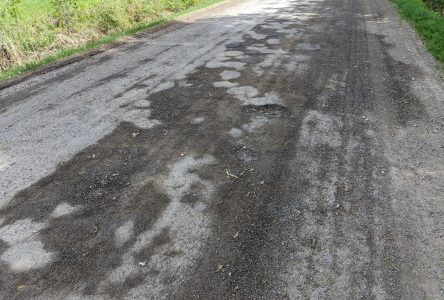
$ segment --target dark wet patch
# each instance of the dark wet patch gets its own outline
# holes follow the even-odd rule
[[[207,79],[210,72],[213,78],[217,78],[219,70],[195,73],[193,81],[202,83],[199,88],[195,86],[183,88],[176,84],[174,88],[150,96],[152,117],[162,121],[162,125],[150,130],[143,130],[125,122],[121,123],[112,133],[95,144],[82,151],[70,160],[60,165],[54,173],[16,195],[7,208],[2,211],[2,217],[6,218],[5,224],[9,224],[17,220],[29,218],[36,222],[46,222],[57,205],[63,202],[82,207],[78,212],[55,219],[50,219],[47,227],[35,237],[44,243],[46,250],[57,254],[57,260],[46,267],[22,273],[10,273],[6,267],[1,270],[0,285],[4,286],[3,295],[12,297],[15,293],[15,286],[24,282],[29,287],[21,297],[36,297],[50,291],[66,290],[71,291],[84,287],[83,294],[92,294],[96,293],[99,284],[109,272],[120,265],[122,255],[133,243],[138,234],[149,229],[169,203],[163,187],[163,177],[168,171],[168,165],[182,159],[181,153],[201,154],[211,154],[217,149],[219,141],[231,127],[231,123],[236,117],[235,113],[229,118],[220,110],[207,109],[217,103],[223,107],[237,107],[237,114],[240,114],[239,106],[232,106],[238,101],[231,98],[223,91],[216,91]],[[114,243],[114,231],[128,220],[134,220],[134,235],[119,249]],[[190,123],[195,114],[215,121],[202,123],[200,129]],[[123,296],[132,284],[124,285],[108,291],[112,294]],[[155,240],[158,244],[169,240],[159,237]],[[212,178],[217,172],[210,172],[205,176]],[[157,245],[148,245],[144,252],[148,250]],[[133,136],[133,132],[138,132],[138,136]],[[178,252],[169,255],[182,255]]]
[[[200,202],[200,192],[204,187],[200,184],[193,184],[190,189],[190,190],[181,200],[182,203],[186,203],[191,205],[194,206],[199,200]]]
[[[68,98],[83,94],[84,93],[100,87],[104,85],[108,84],[112,81],[128,77],[131,72],[135,69],[139,67],[141,65],[136,65],[136,66],[122,70],[100,79],[93,85],[80,90],[71,94]],[[145,85],[139,82],[134,85],[128,89],[126,89],[123,93],[119,93],[120,97],[121,96],[126,92],[134,88],[143,88]],[[147,80],[153,77],[148,76],[146,80]],[[118,98],[116,95],[114,98]]]
[[[72,160],[61,165],[55,173],[41,180],[34,185],[18,194],[7,208],[2,211],[2,216],[6,218],[6,224],[22,219],[29,218],[36,222],[48,222],[48,226],[39,233],[37,239],[43,242],[46,250],[56,253],[57,259],[50,265],[39,270],[33,270],[23,273],[9,273],[7,268],[3,268],[1,279],[4,295],[15,295],[14,285],[25,282],[27,286],[32,287],[26,297],[34,297],[50,290],[54,291],[77,288],[81,282],[86,286],[85,292],[89,293],[96,290],[97,286],[110,270],[120,265],[121,257],[126,249],[139,233],[148,229],[170,201],[163,190],[151,181],[141,185],[133,185],[133,177],[144,172],[147,177],[166,171],[165,165],[148,154],[151,149],[146,147],[145,141],[152,139],[154,132],[143,138],[135,138],[130,134],[138,129],[127,123],[122,123],[112,134],[104,138],[96,145],[89,147],[77,155]],[[116,248],[114,241],[114,233],[120,225],[130,219],[134,221],[134,234],[122,248]],[[80,210],[75,213],[55,219],[48,218],[52,211],[62,202],[81,206]],[[145,168],[146,164],[150,164],[150,169]]]
[[[49,111],[53,110],[59,106],[60,105],[56,104],[50,103],[52,104],[49,104],[37,110],[41,112],[45,111]]]
[[[100,79],[98,82],[98,84],[99,86],[103,84],[108,83],[116,79],[124,78],[128,76],[128,74],[127,70],[122,70],[124,71],[120,71],[113,74]]]
[[[287,246],[288,237],[298,239],[298,229],[307,224],[309,212],[314,216],[316,226],[323,227],[327,213],[333,212],[318,199],[314,210],[302,201],[313,183],[306,173],[310,168],[299,155],[297,147],[302,121],[308,110],[315,110],[330,76],[348,74],[346,97],[341,96],[338,90],[327,95],[327,107],[319,109],[324,113],[360,116],[367,109],[373,109],[374,102],[366,85],[366,76],[352,70],[355,63],[365,61],[367,57],[365,37],[356,36],[359,32],[353,18],[358,9],[340,2],[334,4],[340,12],[347,6],[349,27],[345,34],[334,16],[323,21],[334,28],[334,32],[312,33],[311,43],[327,40],[327,46],[313,54],[310,67],[303,75],[288,71],[282,64],[265,69],[263,76],[256,76],[250,69],[253,63],[265,57],[247,49],[256,40],[244,35],[244,42],[228,44],[228,50],[240,50],[258,60],[239,59],[248,63],[237,83],[257,87],[260,93],[274,91],[281,96],[284,105],[241,106],[238,100],[227,94],[225,89],[212,88],[213,81],[219,81],[222,68],[212,69],[200,67],[186,79],[191,87],[180,87],[177,82],[174,87],[146,97],[151,102],[152,116],[163,124],[150,130],[142,130],[124,122],[112,133],[59,167],[55,173],[17,195],[4,213],[8,222],[26,217],[44,221],[56,205],[63,201],[86,206],[82,211],[50,222],[50,226],[38,235],[51,251],[59,252],[59,258],[52,266],[23,274],[12,274],[3,269],[0,284],[7,287],[4,292],[6,296],[14,296],[14,286],[26,282],[32,289],[24,296],[35,297],[46,291],[73,290],[80,284],[86,284],[86,294],[95,294],[98,282],[111,270],[120,265],[122,255],[134,238],[119,250],[113,245],[113,233],[127,219],[135,220],[135,236],[150,228],[169,202],[162,185],[168,166],[186,155],[212,154],[219,163],[200,172],[202,178],[218,183],[217,193],[206,212],[212,219],[212,236],[205,243],[202,257],[197,260],[193,271],[176,296],[184,298],[284,298],[286,285],[280,281],[281,272],[291,263],[299,263],[291,258],[302,249]],[[353,172],[348,171],[343,149],[324,147],[312,152],[309,157],[318,161],[323,168],[316,180],[328,184],[327,168],[333,160],[338,160],[338,171],[344,179],[352,176],[363,183],[364,190],[351,192],[335,191],[339,202],[350,201],[353,205],[350,214],[356,218],[355,226],[366,238],[368,246],[374,251],[375,242],[372,230],[375,203],[384,211],[389,210],[382,201],[372,198],[369,192],[372,166],[379,162],[369,154],[380,146],[364,140],[362,151],[356,159]],[[314,231],[312,235],[301,238],[300,245],[313,251],[307,259],[308,273],[303,291],[305,296],[320,284],[313,280],[318,271],[315,266],[315,256],[323,248],[321,232]],[[257,133],[242,136],[243,145],[227,134],[231,128],[240,128],[258,114],[272,120]],[[335,250],[348,245],[345,212],[335,212]],[[350,269],[354,286],[363,286],[369,299],[374,278],[362,272],[378,266],[366,264],[365,268]],[[128,290],[143,282],[143,275],[136,274],[121,285],[109,289],[110,296],[123,297]],[[152,256],[154,248],[171,242],[166,230],[136,256],[141,262]],[[354,135],[361,137],[367,128],[363,125],[346,122],[340,136]],[[382,268],[384,278],[393,288],[386,288],[390,294],[395,290],[397,274]],[[293,52],[300,40],[296,38],[281,38],[280,47]],[[281,37],[276,31],[257,28],[256,32]],[[198,127],[190,123],[195,116],[206,118]],[[389,238],[384,241],[388,250],[393,250],[393,242]],[[181,200],[192,205],[195,201],[189,195]],[[338,273],[341,266],[336,261],[332,266]],[[178,277],[172,276],[163,283],[174,282]],[[371,259],[382,260],[373,251]],[[179,250],[169,255],[183,255]],[[194,185],[191,194],[200,189]],[[134,131],[140,132],[136,137],[131,136]],[[385,214],[383,221],[388,222]]]
[[[353,24],[357,8],[353,5],[345,19],[350,23],[347,31],[337,24],[338,18],[325,18],[326,28],[334,28],[334,33],[312,33],[312,43],[316,45],[319,41],[327,41],[321,49],[311,54],[310,67],[303,76],[291,73],[279,65],[265,71],[263,76],[256,77],[245,71],[236,83],[257,87],[254,82],[260,82],[259,92],[274,90],[285,99],[285,106],[245,107],[241,109],[245,116],[270,114],[270,118],[276,119],[273,124],[265,126],[265,131],[272,134],[245,136],[247,149],[253,148],[257,153],[257,159],[248,161],[242,160],[238,153],[245,148],[232,143],[224,147],[225,164],[231,166],[230,173],[242,175],[223,186],[219,192],[220,201],[213,208],[218,220],[215,224],[215,235],[223,241],[223,250],[218,242],[208,248],[209,255],[203,259],[202,266],[197,274],[210,274],[205,280],[193,275],[185,289],[188,295],[204,295],[211,298],[222,295],[235,298],[281,298],[287,296],[286,287],[278,275],[286,268],[288,263],[298,263],[287,259],[298,253],[298,249],[287,248],[285,232],[292,227],[294,231],[293,239],[299,239],[296,231],[308,221],[303,210],[313,209],[302,204],[302,196],[312,183],[305,177],[304,168],[309,168],[302,160],[296,169],[288,164],[297,157],[295,146],[297,142],[303,114],[309,109],[315,109],[328,81],[333,75],[346,80],[346,89],[339,88],[326,94],[326,105],[320,109],[328,114],[345,113],[362,117],[363,112],[374,108],[369,86],[364,83],[369,80],[358,71],[350,72],[358,62],[366,61],[366,37],[358,37],[357,24]],[[301,291],[306,296],[321,285],[314,280],[317,271],[314,259],[324,245],[319,232],[300,240],[301,244],[314,252],[308,258],[309,277]],[[331,161],[342,157],[341,151],[332,147],[322,147],[312,155],[321,159],[320,165],[328,166]],[[344,221],[343,216],[319,204],[311,213],[315,215],[315,223],[319,227],[325,226],[326,215],[333,212],[337,225]],[[366,295],[370,297],[374,280],[370,274],[353,274],[353,286],[364,287]],[[366,192],[353,200],[357,206],[356,213],[367,211],[372,214],[373,199]],[[383,268],[382,272],[387,284],[384,288],[391,294],[396,292],[398,274]],[[375,242],[372,238],[374,225],[369,217],[357,225],[367,237],[369,248],[374,247]],[[253,53],[246,48],[253,42],[249,36],[244,36],[245,43],[228,44],[228,50],[239,50],[249,55]],[[280,38],[281,44],[272,46],[293,51],[299,40],[290,38]],[[346,228],[339,228],[334,232],[340,241],[334,246],[338,249],[351,241],[340,238]],[[255,32],[279,37],[275,30],[256,27]],[[375,149],[380,146],[367,143],[363,156],[369,156],[370,149]],[[354,129],[352,124],[347,123],[341,131],[341,136]],[[325,176],[328,170],[321,171],[318,180],[327,184],[329,179]],[[377,161],[368,159],[366,164],[368,173]],[[356,127],[356,135],[361,136],[365,131],[364,127]],[[385,241],[388,248],[393,247],[394,243],[388,237]],[[281,253],[282,260],[275,261],[274,251]],[[388,212],[390,207],[381,205],[381,210]],[[375,252],[371,258],[382,260]],[[287,76],[273,76],[272,74],[290,74]],[[384,221],[390,223],[390,218],[386,215]],[[379,267],[365,265],[365,269]],[[300,213],[290,216],[289,211]],[[274,126],[279,126],[279,130],[273,131]],[[361,178],[360,174],[354,174],[355,178]],[[255,62],[261,55],[255,55]],[[346,172],[345,166],[339,169]],[[220,265],[225,266],[217,272]],[[319,203],[324,199],[316,199]],[[312,20],[307,23],[320,21]],[[334,263],[333,268],[339,267]],[[367,186],[370,190],[370,181]]]
[[[45,91],[45,86],[43,85],[38,85],[31,88],[24,89],[20,89],[7,97],[3,95],[4,91],[0,90],[0,109],[2,109],[2,111],[6,111],[9,106],[19,103],[30,97],[33,97],[38,95]]]
[[[145,77],[134,84],[128,87],[122,92],[119,93],[113,96],[115,97],[112,98],[117,99],[123,97],[126,93],[131,91],[134,90],[139,90],[146,89],[149,87],[148,84],[147,84],[143,82],[147,82],[157,76],[155,74],[151,74],[151,75]],[[126,104],[123,104],[119,107],[122,108],[126,107],[131,104],[128,103],[124,103]]]
[[[124,298],[126,295],[126,291],[130,290],[131,289],[136,288],[142,284],[145,280],[145,278],[141,271],[140,274],[135,274],[131,275],[122,283],[116,284],[110,288],[106,289],[106,293],[111,297],[120,298]],[[93,289],[87,294],[94,295],[94,289]]]
[[[135,255],[135,259],[137,262],[141,262],[145,263],[149,262],[152,256],[155,252],[157,248],[163,245],[168,244],[171,240],[170,234],[169,232],[169,228],[164,228],[158,235],[154,237],[153,242],[153,243],[146,248],[142,250]]]
[[[243,112],[244,110],[247,114],[254,115],[263,115],[265,116],[278,118],[281,117],[287,117],[291,115],[291,111],[287,108],[281,105],[273,104],[266,104],[264,105],[257,106],[253,105],[249,105],[243,106]]]
[[[170,257],[174,257],[178,256],[183,255],[183,252],[179,250],[171,250],[167,252],[166,251],[166,255]]]
[[[132,90],[136,90],[145,89],[149,87],[148,85],[141,82],[139,82],[133,85],[128,88],[126,88],[124,92],[128,92]],[[151,79],[155,77],[155,75],[153,74],[143,79],[143,82],[146,82]]]
[[[125,103],[120,105],[119,104],[119,108],[126,108],[131,106],[133,104],[129,103]],[[117,94],[115,97],[116,99],[121,97],[124,95],[121,93]]]
[[[251,163],[259,159],[260,157],[260,153],[246,146],[237,146],[235,152],[236,150],[236,156],[239,160],[240,162],[247,163]]]
[[[153,241],[153,245],[154,247],[158,247],[166,244],[170,242],[171,240],[170,234],[169,232],[169,228],[164,228],[160,234],[155,237]]]
[[[245,35],[243,36],[243,40],[242,42],[238,42],[230,43],[225,45],[228,51],[241,51],[247,53],[250,51],[247,48],[254,45],[254,44],[258,43],[258,40],[253,38],[249,35]]]
[[[266,271],[262,254],[269,242],[271,226],[284,212],[276,208],[282,207],[282,196],[281,183],[286,181],[288,173],[287,163],[294,155],[294,142],[297,138],[301,118],[294,118],[290,124],[284,120],[291,115],[298,116],[303,112],[306,98],[303,94],[305,88],[296,92],[299,96],[289,92],[294,84],[295,77],[285,78],[280,77],[278,82],[270,73],[282,74],[284,66],[277,66],[264,71],[264,75],[258,77],[249,72],[242,72],[242,76],[236,80],[241,85],[257,87],[260,93],[274,91],[284,98],[285,105],[246,106],[241,109],[244,123],[248,123],[252,116],[261,115],[276,119],[275,123],[264,127],[266,134],[252,134],[241,137],[247,145],[239,145],[230,142],[218,148],[221,153],[216,157],[224,157],[224,164],[237,178],[222,186],[218,195],[220,201],[213,206],[212,210],[217,218],[215,225],[215,236],[222,240],[224,246],[221,250],[219,243],[212,243],[206,251],[212,254],[205,256],[198,274],[208,274],[206,279],[195,276],[190,278],[186,287],[186,295],[205,295],[210,298],[222,295],[231,295],[236,298],[262,297],[265,293],[264,280],[268,280],[272,269]],[[245,43],[228,44],[228,50],[239,50],[254,57],[259,61],[267,56],[246,49],[257,41],[247,35],[243,37]],[[291,48],[295,41],[287,40],[286,46]],[[242,57],[239,61],[248,63],[247,68],[252,65]],[[217,272],[219,264],[225,266]],[[257,82],[262,83],[258,87]]]
[[[147,63],[154,61],[154,59],[152,58],[146,58],[139,61],[139,62],[144,64]]]
[[[163,190],[155,185],[156,184],[150,182],[138,190],[137,194],[134,197],[134,202],[139,203],[137,212],[134,212],[136,221],[134,227],[134,235],[136,236],[149,228],[160,215],[170,202],[169,198],[165,195]],[[148,201],[146,200],[157,199],[157,201]]]
[[[411,88],[414,78],[419,79],[421,78],[420,72],[416,68],[411,65],[408,65],[400,61],[395,60],[389,53],[391,46],[385,42],[383,36],[376,36],[376,37],[380,44],[383,55],[382,59],[384,68],[388,75],[384,80],[385,90],[389,92],[388,95],[392,105],[394,106],[397,123],[401,125],[405,125],[410,121],[426,117],[426,114],[424,104],[415,96]]]
[[[269,28],[263,28],[262,26],[270,25],[266,23],[256,26],[253,30],[260,34],[266,35],[267,37],[278,38],[282,36],[281,34],[277,34],[277,29]],[[260,40],[258,41],[264,42],[264,40]]]

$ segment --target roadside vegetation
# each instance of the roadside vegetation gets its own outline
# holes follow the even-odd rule
[[[427,6],[439,13],[439,14],[444,15],[444,0],[424,0]]]
[[[0,80],[14,76],[20,73],[59,59],[115,40],[121,37],[166,21],[179,14],[214,3],[221,0],[0,0]]]
[[[427,49],[432,53],[435,58],[444,63],[444,0],[425,0],[425,3],[421,0],[392,0],[396,5],[402,17],[410,22],[423,40]]]

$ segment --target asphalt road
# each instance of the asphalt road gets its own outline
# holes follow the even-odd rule
[[[441,72],[408,25],[400,20],[387,0],[248,0],[232,1],[183,18],[165,28],[135,36],[102,53],[0,90],[0,299],[427,299],[444,299],[444,86]]]

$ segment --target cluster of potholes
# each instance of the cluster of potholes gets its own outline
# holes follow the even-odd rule
[[[214,81],[213,86],[217,88],[224,88],[228,94],[239,100],[242,106],[241,111],[249,121],[238,128],[233,128],[228,132],[234,140],[239,152],[238,156],[243,161],[247,163],[257,159],[256,150],[249,147],[241,137],[246,134],[266,133],[259,128],[271,123],[275,119],[283,119],[292,117],[292,111],[286,107],[285,101],[277,91],[271,90],[267,91],[268,87],[261,86],[258,90],[254,85],[246,85],[254,80],[262,82],[259,78],[267,80],[264,76],[285,72],[290,73],[295,72],[294,65],[299,64],[297,67],[305,66],[310,59],[308,53],[322,49],[320,45],[303,42],[299,43],[293,48],[294,38],[300,35],[303,30],[296,28],[293,20],[282,19],[256,26],[253,30],[245,35],[241,41],[227,44],[224,53],[206,64],[206,68],[220,70],[220,81]],[[252,73],[257,76],[251,78],[247,75]],[[241,74],[246,69],[251,72]],[[284,49],[286,43],[289,48]]]
[[[133,220],[123,220],[118,228],[114,228],[114,236],[111,242],[100,239],[105,248],[118,253],[110,255],[120,263],[112,262],[112,272],[98,272],[107,278],[98,284],[88,284],[79,287],[73,278],[78,280],[76,272],[69,280],[84,292],[117,293],[114,286],[122,285],[140,275],[146,279],[134,281],[146,287],[140,291],[136,283],[129,292],[134,296],[160,295],[166,292],[167,284],[178,286],[198,255],[203,242],[210,234],[210,222],[204,212],[215,192],[216,187],[212,181],[198,175],[201,170],[218,162],[211,154],[193,154],[185,155],[175,163],[154,169],[162,175],[150,175],[149,182],[142,186],[154,191],[153,198],[161,198],[162,205],[154,219],[146,224],[139,224]],[[294,28],[295,23],[293,19],[276,20],[257,26],[240,40],[226,45],[222,55],[209,62],[197,72],[208,74],[217,69],[220,80],[213,80],[207,89],[224,89],[224,93],[240,102],[241,119],[248,121],[231,128],[228,132],[240,161],[247,164],[260,158],[260,150],[247,143],[248,135],[263,135],[262,128],[276,120],[292,117],[292,112],[286,105],[278,90],[268,90],[268,86],[254,87],[254,82],[263,82],[262,76],[268,76],[271,68],[277,72],[291,72],[296,70],[287,68],[293,64],[282,65],[290,56],[295,57],[302,66],[310,59],[309,52],[320,50],[320,46],[300,42],[300,47],[284,49],[286,44],[295,43],[294,38],[302,34],[301,29]],[[0,234],[2,253],[0,257],[12,273],[35,272],[46,268],[61,257],[55,250],[57,241],[51,245],[54,250],[46,250],[45,244],[39,236],[55,230],[51,225],[61,218],[69,216],[75,218],[85,212],[88,226],[96,222],[92,209],[106,209],[119,201],[119,194],[131,186],[132,174],[126,163],[119,162],[119,170],[110,170],[109,174],[96,175],[90,183],[80,193],[73,188],[76,197],[87,201],[82,204],[65,202],[55,199],[48,200],[52,205],[38,204],[34,217],[28,212],[25,219],[16,220],[27,204],[14,202],[7,210],[15,219],[0,219]],[[162,124],[171,124],[171,114],[180,114],[168,110],[175,109],[167,106],[162,111],[154,109],[161,104],[150,101],[157,97],[151,94],[147,99],[138,101],[135,105],[136,109],[154,110],[143,118],[137,117],[135,124],[142,130],[126,125],[103,141],[103,145],[129,129],[132,133],[131,139],[145,134],[149,137],[163,133],[162,129],[153,129]],[[58,170],[61,175],[73,165],[96,159],[94,147],[79,154],[88,156],[74,159]],[[97,254],[89,258],[87,253],[73,253],[66,249],[69,245],[59,245],[60,249],[80,259],[79,254],[95,261],[95,265],[102,266],[109,257]],[[55,181],[56,173],[35,186],[42,190],[40,195],[33,195],[36,202],[42,194],[50,194],[51,180]],[[137,158],[150,152],[145,147],[139,147],[131,153],[132,158]],[[205,123],[207,117],[195,116],[190,123],[196,127]],[[83,234],[97,234],[102,228],[94,225]],[[29,280],[28,276],[20,275],[13,281],[19,285],[24,281]],[[144,261],[140,253],[149,248],[150,261]],[[84,168],[73,167],[78,176],[83,176]],[[180,93],[193,88],[192,83],[187,83]],[[15,198],[21,201],[27,194],[26,190]],[[63,221],[63,226],[56,230],[65,230],[71,226]],[[109,203],[101,202],[105,195],[112,198]],[[191,194],[195,195],[201,201],[189,201]],[[151,266],[150,270],[141,272],[138,267]],[[180,216],[185,210],[190,214],[186,219]],[[129,111],[126,121],[132,122],[133,117]],[[189,243],[189,247],[183,250],[183,243]],[[70,181],[62,178],[63,185]],[[146,277],[153,281],[147,284]],[[155,116],[156,120],[145,120]],[[167,89],[162,94],[172,92]],[[160,250],[152,250],[156,245]],[[142,225],[149,229],[141,230]],[[164,257],[161,251],[169,254]],[[124,247],[116,252],[115,248]],[[129,194],[129,198],[137,196]],[[71,237],[67,241],[74,242]],[[122,152],[116,156],[123,156]]]

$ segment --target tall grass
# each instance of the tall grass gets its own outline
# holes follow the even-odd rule
[[[439,13],[439,14],[444,15],[444,0],[424,0],[427,6]]]
[[[34,64],[41,64],[55,56],[65,56],[74,50],[94,45],[98,41],[105,41],[107,36],[112,36],[139,27],[154,21],[195,6],[210,2],[217,2],[213,0],[0,0],[0,74],[12,69],[19,70]]]

